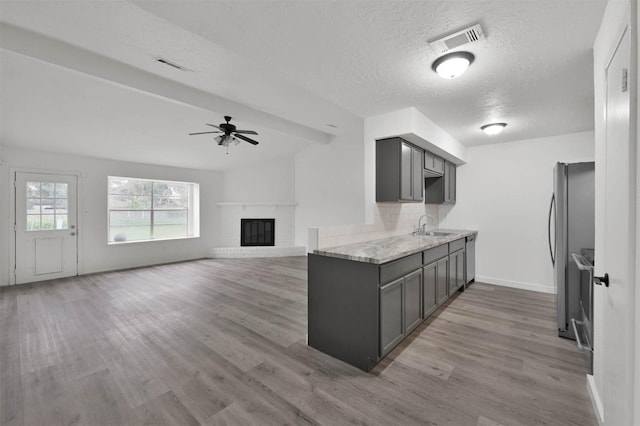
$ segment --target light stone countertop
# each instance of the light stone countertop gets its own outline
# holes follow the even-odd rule
[[[313,251],[313,254],[318,255],[368,263],[380,264],[395,260],[431,248],[472,235],[477,234],[479,231],[471,230],[438,229],[429,231],[444,232],[451,232],[452,234],[444,236],[403,235],[374,240],[358,243],[327,248]]]

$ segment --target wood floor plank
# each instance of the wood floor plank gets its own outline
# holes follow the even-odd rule
[[[470,426],[597,425],[586,389],[584,362],[574,343],[556,336],[554,295],[477,283],[451,298],[368,374],[307,346],[307,257],[259,259],[208,259],[76,277],[0,289],[0,425],[62,424],[99,425],[185,424],[190,425],[437,425]]]

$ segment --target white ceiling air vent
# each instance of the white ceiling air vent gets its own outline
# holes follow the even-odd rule
[[[187,71],[192,72],[192,70],[187,68],[167,59],[161,57],[157,57],[156,56],[155,61],[171,67],[182,71]]]
[[[479,41],[485,39],[484,32],[479,23],[470,27],[429,42],[430,47],[439,55],[446,53],[450,50],[470,43],[474,43]]]

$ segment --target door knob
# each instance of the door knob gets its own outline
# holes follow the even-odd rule
[[[605,287],[609,287],[609,278],[608,273],[605,273],[603,277],[598,277],[594,276],[593,279],[594,283],[598,285],[602,285],[604,282]]]
[[[72,233],[69,235],[74,236],[77,234],[75,232],[70,232]]]

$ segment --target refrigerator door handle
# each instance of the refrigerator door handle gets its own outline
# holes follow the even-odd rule
[[[557,248],[557,232],[554,232],[554,242],[552,247],[551,237],[551,233],[552,213],[554,208],[555,202],[555,194],[556,193],[552,194],[549,210],[548,225],[548,238],[550,254],[552,265],[555,266],[555,252]],[[555,229],[555,222],[554,227]]]

